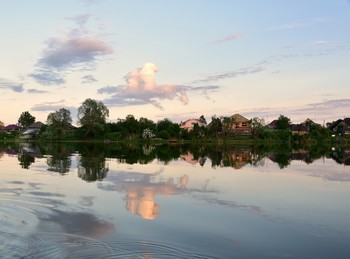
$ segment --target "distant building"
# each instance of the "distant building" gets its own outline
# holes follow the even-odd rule
[[[6,133],[9,134],[16,132],[19,132],[20,131],[20,127],[19,126],[14,124],[9,124],[11,125],[8,125],[5,127],[1,129],[1,131]]]
[[[187,121],[181,123],[180,126],[181,129],[187,129],[185,130],[189,131],[193,130],[195,124],[196,124],[200,127],[202,126],[206,127],[207,125],[207,124],[197,119],[190,119],[186,120]]]
[[[350,136],[350,118],[347,118],[343,119],[339,119],[333,123],[329,126],[330,130],[331,130],[335,133],[346,136]]]
[[[30,125],[21,133],[20,138],[27,139],[29,139],[35,137],[39,133],[42,126],[44,126],[44,124],[42,122],[38,121],[39,122],[34,122],[34,123]]]
[[[251,133],[251,126],[248,119],[243,116],[239,114],[235,114],[229,117],[232,119],[234,119],[234,122],[232,126],[232,131],[238,133]]]
[[[291,127],[292,134],[299,135],[304,135],[309,134],[309,127],[307,125],[300,123],[302,124],[292,124]]]
[[[266,126],[266,127],[272,129],[276,129],[277,127],[277,120],[276,119],[272,121],[267,125]]]

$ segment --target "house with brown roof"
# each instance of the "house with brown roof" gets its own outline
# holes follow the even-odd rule
[[[251,126],[248,119],[243,116],[239,114],[235,114],[231,116],[228,118],[233,119],[232,131],[236,133],[249,134],[251,133]]]
[[[270,122],[270,123],[266,125],[266,127],[272,129],[276,129],[277,127],[277,120],[276,119]]]

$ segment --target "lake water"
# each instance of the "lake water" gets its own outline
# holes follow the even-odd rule
[[[170,146],[120,146],[116,144],[94,145],[67,144],[63,145],[0,144],[0,245],[1,257],[8,258],[350,258],[350,150],[331,150],[320,155],[315,151],[298,150],[280,151],[263,151],[248,147],[213,148]]]

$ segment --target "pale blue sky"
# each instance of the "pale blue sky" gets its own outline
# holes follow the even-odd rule
[[[76,110],[87,97],[103,101],[110,110],[110,120],[114,121],[129,114],[146,117],[156,121],[167,117],[176,122],[203,115],[210,121],[211,116],[231,115],[238,112],[248,118],[259,116],[268,122],[283,114],[290,117],[293,122],[299,122],[309,117],[319,122],[336,120],[345,116],[350,118],[350,0],[273,0],[268,1],[178,0],[121,1],[113,0],[73,0],[48,1],[0,0],[0,34],[0,120],[7,124],[16,123],[21,113],[27,110],[39,120],[45,122],[48,114],[62,107],[70,109],[75,121]]]

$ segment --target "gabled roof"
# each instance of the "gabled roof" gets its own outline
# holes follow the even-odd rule
[[[235,114],[231,116],[230,117],[230,118],[234,118],[236,122],[246,122],[249,120],[243,116],[239,114]]]
[[[348,126],[350,126],[350,118],[346,118],[342,121]]]
[[[339,119],[333,123],[328,127],[332,130],[338,126],[342,121],[343,120]]]
[[[7,131],[12,130],[17,130],[21,128],[19,126],[14,124],[9,124],[11,125],[8,125],[1,130]]]
[[[307,126],[303,124],[292,124],[291,127],[292,131],[307,131],[309,130]]]
[[[272,121],[267,125],[268,128],[272,128],[273,129],[277,128],[277,120],[276,119]]]
[[[37,128],[31,128],[29,129],[28,129],[21,134],[24,135],[34,135],[38,133],[39,131],[39,129]]]
[[[40,129],[44,124],[42,122],[38,121],[39,122],[34,122],[34,123],[28,126],[28,128],[36,128]]]

